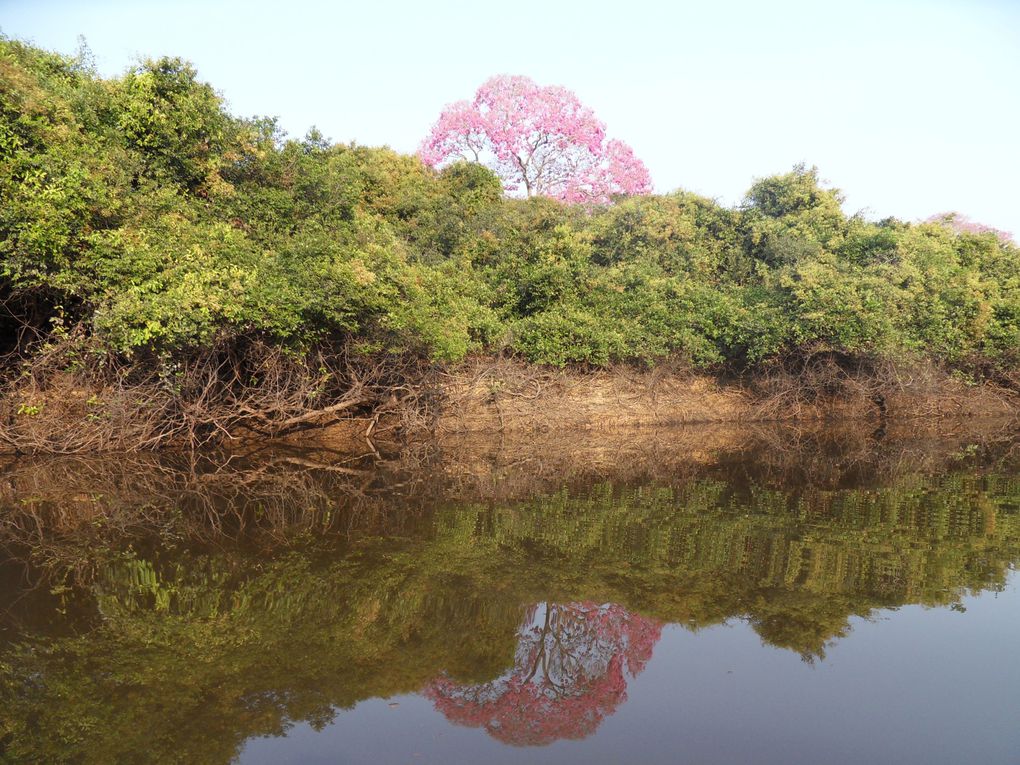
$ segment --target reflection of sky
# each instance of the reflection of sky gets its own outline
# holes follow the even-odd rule
[[[874,622],[852,619],[853,631],[827,651],[826,659],[811,666],[794,652],[763,646],[759,637],[743,622],[694,632],[667,626],[645,671],[629,681],[627,701],[592,736],[581,741],[561,741],[540,749],[505,747],[479,729],[450,725],[426,698],[415,696],[362,702],[318,734],[304,724],[295,726],[287,738],[250,740],[240,759],[246,765],[289,763],[557,763],[698,763],[702,765],[745,763],[896,763],[1013,765],[1020,760],[1020,658],[1020,584],[1015,573],[1006,591],[964,598],[966,612],[910,606],[881,614]]]
[[[125,0],[0,0],[2,30],[70,53],[80,32],[87,36],[103,72],[120,72],[136,54],[176,54],[195,60],[201,75],[223,91],[238,114],[279,114],[284,128],[300,136],[314,123],[333,139],[413,151],[446,102],[469,97],[486,77],[500,73],[527,74],[540,83],[570,86],[645,161],[659,190],[683,187],[735,203],[756,177],[784,171],[800,160],[819,165],[823,176],[847,191],[850,212],[867,207],[878,217],[917,218],[956,208],[977,220],[1020,235],[1015,179],[1020,175],[1016,133],[1020,118],[1020,4],[1015,0],[860,0],[853,2],[731,0],[692,2],[636,0],[621,4],[517,0],[513,3],[381,2],[285,4],[255,0],[132,2]]]

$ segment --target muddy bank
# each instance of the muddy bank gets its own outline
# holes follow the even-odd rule
[[[201,406],[185,399],[169,401],[165,390],[155,400],[150,386],[120,386],[114,394],[56,376],[40,389],[11,388],[6,398],[8,411],[0,423],[0,449],[26,454],[124,452],[161,448],[223,447],[245,451],[268,442],[377,453],[460,434],[478,435],[634,431],[702,423],[887,423],[961,419],[1020,420],[1020,391],[1012,379],[973,381],[925,364],[865,363],[829,354],[818,354],[796,365],[741,377],[710,376],[667,364],[648,370],[624,366],[596,370],[549,368],[506,359],[483,358],[451,367],[431,364],[407,364],[396,370],[384,365],[354,377],[327,395],[319,391],[314,406],[308,403],[307,378],[286,368],[287,392],[257,399],[207,386]]]
[[[832,362],[794,373],[777,373],[744,380],[729,380],[662,368],[646,371],[621,368],[589,372],[553,370],[510,362],[469,364],[442,376],[443,404],[435,427],[439,434],[571,429],[592,430],[672,426],[680,424],[785,421],[824,421],[975,417],[1007,418],[1020,416],[1020,396],[1016,391],[990,384],[974,385],[930,367],[849,370]]]
[[[649,440],[648,431],[687,425],[738,426],[730,431],[746,435],[751,424],[782,423],[813,427],[839,423],[850,429],[895,428],[902,422],[907,429],[968,429],[968,424],[952,425],[952,421],[1020,422],[1020,391],[990,382],[976,384],[929,366],[893,366],[856,370],[828,362],[796,373],[778,372],[739,379],[696,374],[666,367],[643,371],[625,367],[591,371],[553,369],[509,361],[483,360],[436,372],[429,381],[426,398],[433,403],[428,428],[411,433],[401,430],[398,417],[354,418],[317,430],[306,431],[288,440],[294,444],[358,449],[369,432],[372,442],[402,442],[405,437],[443,442],[462,437],[475,438],[479,444],[493,437],[569,433],[615,433],[613,443]]]

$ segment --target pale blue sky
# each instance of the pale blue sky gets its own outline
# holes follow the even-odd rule
[[[649,168],[658,191],[684,187],[735,204],[755,177],[785,171],[800,160],[819,166],[823,177],[846,192],[848,211],[910,219],[956,209],[984,223],[1020,233],[1020,0],[902,0],[842,2],[631,1],[602,4],[522,0],[504,3],[402,2],[193,2],[0,0],[0,30],[55,50],[73,52],[78,34],[85,35],[103,73],[118,74],[140,56],[170,54],[188,57],[225,97],[234,113],[277,115],[289,133],[301,136],[313,123],[332,139],[413,151],[445,103],[470,96],[483,80],[496,73],[527,74],[540,83],[571,87],[607,124],[609,133],[630,143]]]

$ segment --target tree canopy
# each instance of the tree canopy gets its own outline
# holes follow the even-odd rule
[[[922,358],[972,376],[1015,379],[1020,361],[1020,255],[1014,243],[999,233],[939,220],[914,224],[892,219],[875,222],[843,212],[841,196],[807,166],[755,182],[742,205],[730,208],[691,193],[647,194],[647,175],[617,175],[615,161],[636,168],[623,148],[605,141],[601,123],[569,93],[516,78],[489,81],[474,102],[450,110],[420,159],[387,149],[330,143],[314,130],[302,139],[286,137],[271,118],[239,118],[227,112],[219,95],[188,63],[171,57],[142,62],[119,78],[103,79],[82,59],[65,57],[5,38],[0,45],[0,293],[6,310],[0,320],[1,350],[27,352],[28,343],[58,328],[86,339],[90,348],[172,372],[198,349],[260,340],[299,355],[325,343],[343,343],[361,353],[406,353],[437,360],[457,360],[473,353],[514,355],[535,363],[600,365],[681,360],[698,368],[740,371],[820,350],[866,358]],[[501,171],[523,160],[531,199],[503,196],[500,176],[477,164],[451,161],[455,152],[482,148],[496,146]],[[567,143],[593,154],[581,186],[552,170],[554,154],[574,151]],[[522,130],[508,117],[526,93],[541,96]],[[612,205],[571,204],[558,199],[603,197],[618,190],[633,194]]]

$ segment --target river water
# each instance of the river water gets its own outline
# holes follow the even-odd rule
[[[0,761],[112,763],[1020,763],[1020,450],[1012,437],[793,437],[783,432],[720,441],[687,432],[617,448],[588,444],[549,458],[548,445],[420,454],[389,460],[291,451],[232,457],[220,455],[14,462],[4,468],[0,499]]]

